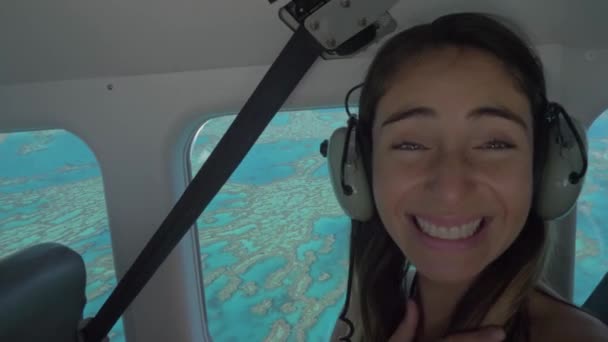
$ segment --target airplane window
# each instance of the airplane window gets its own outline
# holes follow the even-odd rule
[[[577,207],[576,255],[575,268],[574,301],[577,305],[582,305],[608,270],[608,251],[607,247],[608,239],[608,202],[605,197],[608,189],[608,110],[596,119],[587,132],[589,144],[589,160],[588,171]]]
[[[97,312],[116,284],[104,195],[99,167],[95,156],[79,138],[64,130],[41,131],[0,134],[0,258],[36,244],[47,242],[55,242],[63,244],[77,251],[84,259],[87,272],[87,303],[84,313],[84,317],[91,317]],[[113,341],[124,341],[121,321],[109,335]]]
[[[350,223],[335,199],[328,176],[326,160],[320,155],[319,145],[336,128],[345,124],[346,118],[343,108],[332,109],[282,112],[277,115],[197,222],[203,271],[208,326],[214,341],[328,341],[343,305],[348,272],[348,255]],[[193,172],[198,171],[236,116],[232,115],[209,120],[201,127],[194,140],[191,151],[191,164]]]

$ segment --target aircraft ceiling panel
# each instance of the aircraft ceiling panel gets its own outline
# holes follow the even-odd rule
[[[286,0],[270,5],[267,0],[109,0],[100,2],[71,0],[43,1],[22,0],[5,2],[0,9],[0,84],[136,75],[270,64],[290,36],[290,32],[278,18],[277,11]],[[499,14],[512,20],[525,31],[535,44],[560,44],[583,48],[608,48],[608,22],[605,15],[608,11],[608,1],[596,0],[581,0],[577,1],[555,0],[531,1],[521,0],[402,0],[392,11],[402,27],[428,21],[442,14],[457,11],[480,11]]]

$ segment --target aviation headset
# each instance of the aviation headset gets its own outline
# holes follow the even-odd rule
[[[577,121],[571,118],[562,106],[551,101],[547,106],[544,116],[537,124],[547,125],[547,144],[544,165],[540,165],[540,178],[537,186],[534,207],[538,215],[544,220],[552,220],[562,217],[572,209],[581,191],[587,169],[587,144],[585,128]],[[351,89],[347,94],[345,102],[346,112],[348,116],[348,126],[336,129],[328,140],[324,141],[321,147],[322,152],[327,158],[331,182],[338,202],[347,215],[354,220],[364,222],[372,218],[375,209],[370,185],[361,151],[354,136],[358,122],[358,117],[349,111],[349,98],[355,90],[362,88],[364,84],[359,84]],[[566,124],[570,134],[565,134],[564,123]],[[564,120],[560,120],[560,114]]]

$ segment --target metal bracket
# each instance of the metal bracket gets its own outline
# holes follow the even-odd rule
[[[323,58],[341,58],[354,55],[393,31],[397,28],[397,23],[387,11],[399,0],[320,0],[315,7],[310,9],[309,13],[302,13],[303,8],[298,6],[293,2],[282,8],[279,13],[280,18],[294,31],[299,25],[304,25],[311,34],[326,50]]]
[[[304,23],[311,34],[327,49],[331,50],[336,48],[364,29],[378,21],[398,0],[333,0],[322,7],[305,19]]]

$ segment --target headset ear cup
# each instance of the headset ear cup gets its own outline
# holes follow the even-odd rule
[[[356,149],[347,149],[349,154],[346,159],[346,164],[344,168],[344,182],[353,190],[350,192],[345,192],[342,186],[342,164],[344,151],[348,130],[345,126],[334,131],[329,140],[327,154],[328,165],[330,178],[336,197],[340,205],[347,215],[354,220],[365,222],[372,218],[374,210],[373,200],[371,194],[371,189],[369,185],[362,158]],[[351,141],[355,139],[353,131]]]
[[[550,129],[548,133],[548,145],[546,151],[546,155],[539,186],[535,206],[538,214],[545,220],[553,220],[564,216],[573,208],[583,187],[584,177],[574,184],[570,183],[570,177],[573,172],[579,172],[583,167],[581,148],[587,152],[588,148],[587,137],[585,128],[575,119],[571,118],[572,122],[584,145],[585,146],[579,146],[569,126],[561,119],[554,125]],[[559,132],[565,133],[565,145],[560,140]]]

